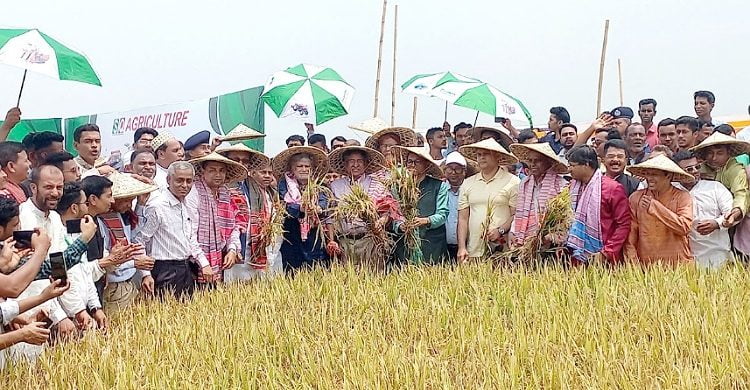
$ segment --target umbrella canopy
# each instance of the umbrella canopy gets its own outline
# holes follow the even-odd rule
[[[410,79],[401,86],[402,91],[410,94],[434,97],[441,97],[450,92],[444,90],[443,86],[449,83],[470,84],[477,85],[482,83],[480,80],[464,76],[453,72],[448,71],[439,73],[425,74],[416,75]]]
[[[334,69],[305,64],[301,64],[282,71],[274,73],[269,79],[264,87],[264,92],[261,98],[274,112],[279,117],[295,116],[301,119],[314,122],[318,125],[334,118],[348,114],[348,110],[355,90]]]
[[[87,58],[81,53],[74,50],[36,29],[0,29],[0,63],[14,66],[62,80],[69,80],[101,86],[100,80]]]
[[[446,83],[440,90],[436,90],[436,96],[444,99],[455,105],[464,107],[491,115],[495,117],[501,117],[510,119],[515,123],[528,123],[528,127],[534,127],[530,113],[520,100],[486,83],[475,84],[465,83]]]

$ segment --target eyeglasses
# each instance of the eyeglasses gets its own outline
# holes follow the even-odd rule
[[[465,168],[462,167],[458,168],[446,167],[445,170],[446,173],[452,173],[456,174],[457,173],[461,173],[465,172]]]
[[[701,165],[700,164],[696,164],[694,165],[688,166],[684,168],[683,169],[687,172],[698,172],[700,169]]]
[[[417,159],[407,159],[406,162],[406,166],[416,166],[419,162],[419,160]]]

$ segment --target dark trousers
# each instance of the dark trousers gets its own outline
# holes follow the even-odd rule
[[[458,246],[456,245],[448,244],[447,246],[449,259],[451,263],[455,263],[457,260],[457,254]]]
[[[189,260],[156,260],[154,264],[151,274],[154,280],[155,293],[160,296],[168,294],[172,295],[178,298],[188,298],[192,297],[195,287],[195,276],[189,265]]]

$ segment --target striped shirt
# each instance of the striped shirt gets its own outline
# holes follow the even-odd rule
[[[209,266],[208,261],[197,241],[197,233],[191,221],[191,214],[185,204],[174,197],[171,191],[166,190],[148,203],[144,212],[142,227],[136,233],[133,241],[144,245],[148,254],[156,261],[165,260],[183,260],[192,258],[202,267]]]

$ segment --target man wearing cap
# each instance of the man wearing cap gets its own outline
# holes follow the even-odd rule
[[[720,268],[732,257],[729,233],[727,227],[723,226],[724,215],[731,212],[733,200],[732,195],[721,183],[710,180],[702,180],[700,176],[700,164],[694,154],[689,151],[680,151],[672,158],[685,172],[689,173],[694,177],[694,181],[682,181],[681,185],[688,189],[693,200],[694,218],[693,226],[690,232],[690,243],[692,252],[695,257],[696,263],[700,268],[715,269]]]
[[[502,245],[512,222],[516,206],[520,179],[506,170],[504,166],[518,163],[518,159],[506,150],[493,139],[489,139],[461,147],[459,152],[478,163],[479,173],[465,180],[461,187],[459,198],[458,247],[457,257],[459,263],[464,263],[471,259],[477,259],[489,254],[485,249],[489,245],[495,247]]]
[[[580,145],[573,148],[568,155],[570,173],[572,180],[569,187],[572,207],[574,211],[574,220],[571,226],[566,245],[570,250],[575,264],[587,264],[600,258],[608,264],[616,264],[622,262],[623,249],[629,233],[631,220],[628,199],[622,186],[602,173],[599,167],[599,161],[596,151],[588,145]]]
[[[134,242],[142,244],[151,251],[147,253],[155,260],[151,273],[154,281],[154,292],[158,294],[167,293],[185,297],[192,296],[195,285],[190,263],[196,262],[204,280],[213,279],[213,270],[196,239],[196,233],[194,229],[192,213],[185,205],[185,198],[192,189],[195,172],[194,165],[184,161],[175,161],[169,166],[167,179],[168,188],[147,204],[144,213],[143,226],[135,232]]]
[[[352,187],[358,185],[370,196],[376,205],[387,199],[393,198],[383,183],[372,176],[373,173],[382,170],[386,160],[382,154],[370,148],[355,146],[346,146],[335,150],[329,155],[330,167],[343,176],[331,183],[330,188],[335,200],[340,201],[352,192]],[[354,219],[349,222],[334,225],[334,229],[328,229],[328,242],[327,251],[331,256],[338,252],[342,252],[346,260],[357,266],[362,266],[375,271],[384,271],[386,266],[385,260],[388,256],[373,256],[376,246],[373,238],[368,235],[368,229],[383,230],[389,219],[388,213],[381,213],[379,220],[372,226],[368,226],[362,219]],[[334,240],[334,231],[339,240],[338,245]]]
[[[702,177],[720,182],[731,192],[733,197],[732,210],[725,217],[722,227],[731,227],[740,222],[747,213],[749,199],[748,192],[748,178],[744,167],[737,161],[736,157],[741,155],[750,153],[750,143],[716,132],[701,143],[691,149],[703,162],[700,173]]]
[[[168,186],[167,178],[168,174],[168,167],[175,161],[183,160],[184,156],[184,151],[182,143],[175,138],[174,136],[167,132],[162,132],[152,141],[152,145],[156,158],[156,171],[154,181],[162,190],[166,190]]]
[[[514,247],[523,245],[524,241],[533,236],[537,233],[542,218],[546,211],[548,202],[557,195],[567,186],[567,181],[560,175],[568,172],[567,166],[558,158],[554,151],[548,143],[539,143],[535,144],[511,144],[511,152],[529,167],[529,175],[519,182],[518,201],[511,231],[511,243]]]
[[[210,131],[205,130],[197,133],[188,138],[185,142],[184,147],[185,152],[184,155],[185,160],[189,160],[205,156],[211,153],[210,136],[211,135]]]
[[[671,185],[673,181],[693,181],[693,176],[685,172],[670,159],[664,155],[660,155],[628,169],[631,174],[645,178],[649,188],[636,191],[629,200],[632,217],[630,232],[625,252],[628,259],[632,261],[638,261],[643,264],[662,263],[674,265],[691,262],[693,258],[689,240],[693,219],[693,204],[689,192]]]
[[[449,186],[447,196],[448,210],[449,212],[446,221],[446,238],[449,258],[452,262],[456,262],[458,247],[458,238],[457,234],[458,222],[459,189],[467,177],[472,175],[466,172],[470,168],[466,159],[457,150],[448,154],[443,164],[443,171]]]
[[[98,216],[103,232],[105,249],[109,250],[118,243],[132,243],[136,231],[140,228],[143,211],[150,194],[159,190],[158,186],[144,183],[127,174],[120,173],[111,175],[113,203],[109,211]],[[154,259],[148,256],[141,245],[129,260],[107,274],[107,282],[104,292],[104,299],[108,312],[120,311],[132,305],[138,295],[138,282],[140,278],[143,291],[152,295],[154,291],[154,279],[148,272],[153,268]],[[135,211],[132,207],[136,200]]]
[[[235,218],[238,211],[236,204],[231,201],[228,183],[235,183],[245,179],[247,175],[247,169],[240,164],[228,159],[217,153],[213,153],[190,161],[196,168],[196,178],[192,189],[185,202],[187,209],[193,213],[193,219],[194,231],[197,231],[197,241],[213,270],[214,278],[210,280],[199,278],[198,283],[210,283],[223,280],[223,270],[229,269],[237,262],[241,247],[239,226]]]
[[[613,124],[615,128],[623,139],[625,138],[625,134],[628,127],[631,123],[634,116],[633,110],[629,107],[618,107],[611,110],[611,115],[613,120]]]
[[[420,252],[408,253],[407,248],[402,244],[406,241],[401,239],[397,246],[397,250],[404,249],[403,256],[397,256],[404,259],[408,258],[412,260],[423,260],[429,264],[439,264],[447,259],[447,247],[445,223],[449,212],[447,199],[449,186],[440,179],[442,172],[438,164],[431,155],[425,152],[424,148],[414,147],[404,147],[396,146],[397,151],[401,154],[406,167],[412,174],[419,190],[419,200],[417,204],[418,215],[413,221],[395,222],[396,232],[404,233],[411,229],[418,229],[420,241]]]

